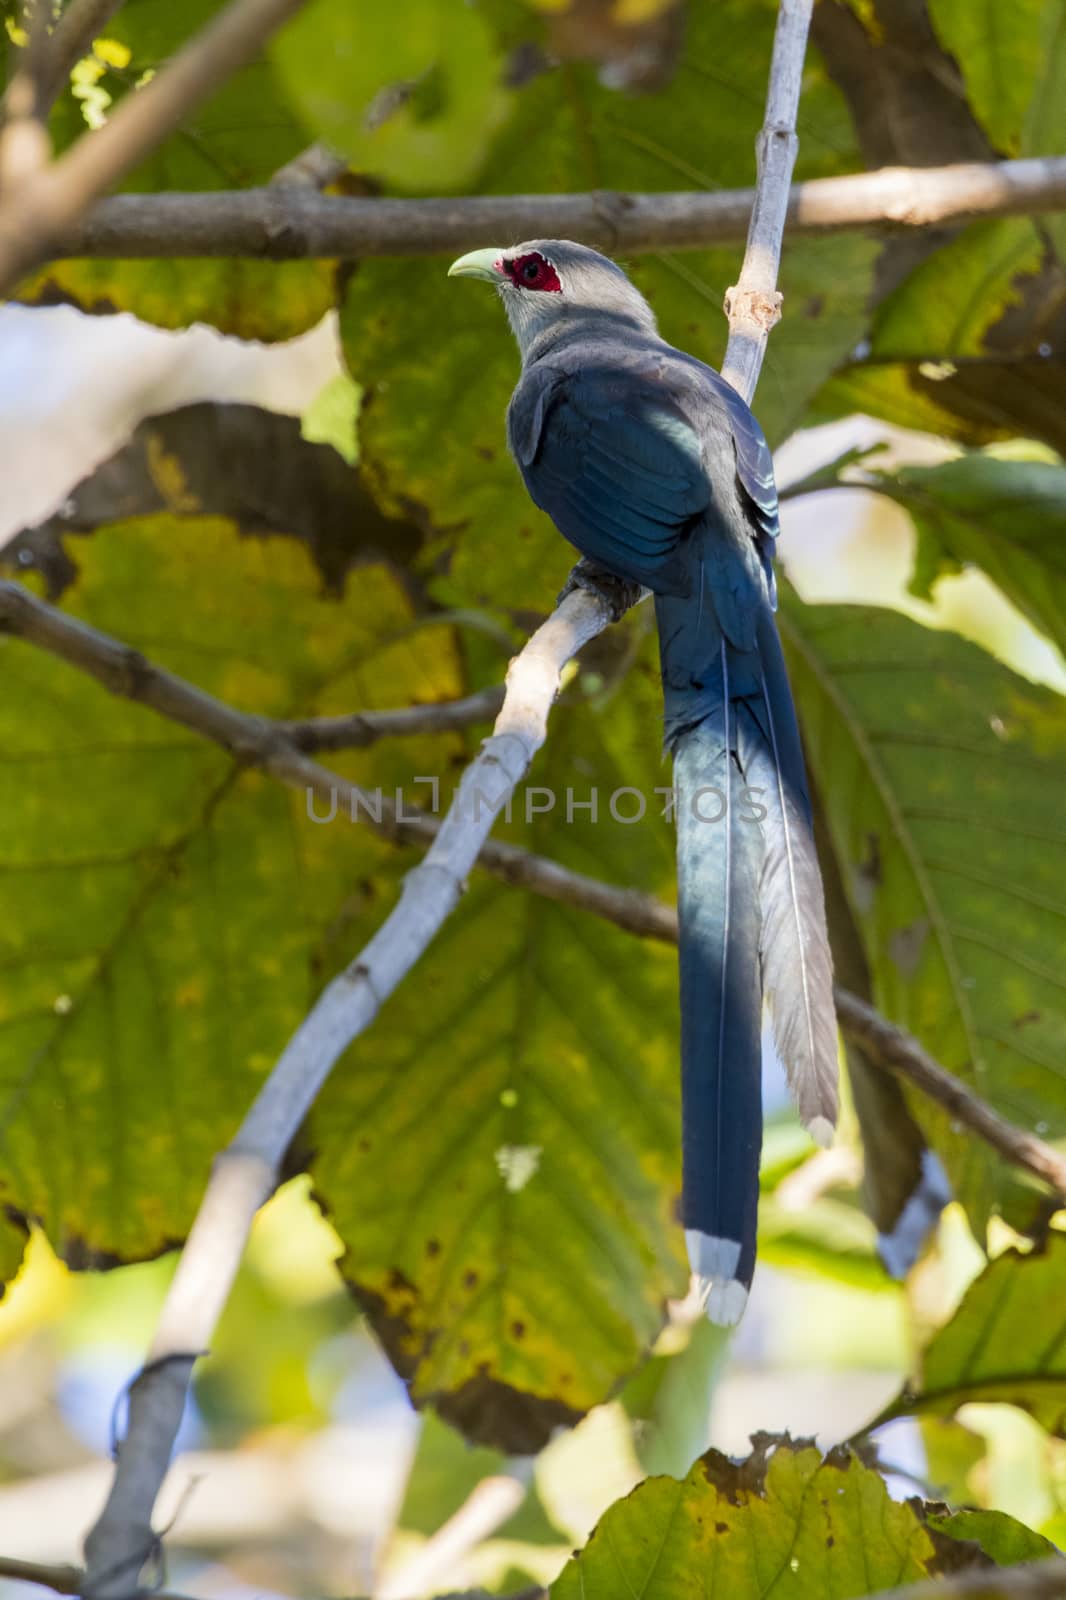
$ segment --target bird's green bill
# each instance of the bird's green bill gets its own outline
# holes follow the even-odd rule
[[[502,253],[499,248],[493,247],[470,252],[455,260],[448,270],[448,276],[463,276],[475,278],[494,283],[499,283],[504,275],[497,264],[501,259]]]

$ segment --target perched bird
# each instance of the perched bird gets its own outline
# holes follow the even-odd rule
[[[674,758],[679,892],[683,1181],[682,1216],[691,1266],[711,1320],[732,1325],[743,1312],[754,1269],[761,1141],[761,1018],[765,997],[774,1035],[801,1117],[817,1143],[830,1141],[837,1113],[837,1043],[830,956],[801,745],[776,625],[773,550],[779,524],[771,455],[761,430],[744,401],[714,370],[662,340],[650,307],[616,263],[574,242],[544,240],[465,254],[449,271],[496,284],[521,352],[522,370],[506,416],[509,445],[532,499],[585,557],[617,577],[653,591],[658,622],[667,745]]]

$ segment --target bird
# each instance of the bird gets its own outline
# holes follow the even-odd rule
[[[733,1326],[745,1310],[755,1266],[762,1124],[762,1021],[764,1004],[800,1117],[818,1145],[831,1142],[837,1117],[838,1048],[829,942],[802,746],[777,626],[773,555],[780,519],[771,452],[747,403],[717,371],[662,339],[651,307],[620,266],[591,248],[566,240],[534,240],[509,247],[472,250],[452,263],[448,274],[494,284],[520,349],[521,372],[506,415],[508,445],[532,500],[593,568],[653,593],[658,628],[666,747],[673,759],[677,852],[681,1039],[682,1221],[695,1294],[712,1322]]]

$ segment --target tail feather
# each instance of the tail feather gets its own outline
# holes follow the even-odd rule
[[[677,803],[682,1046],[683,1220],[696,1289],[712,1320],[728,1325],[740,1319],[754,1270],[761,1135],[761,1003],[758,938],[758,881],[762,847],[760,830],[743,812],[743,778],[734,754],[737,733],[729,708],[729,667],[723,649],[721,667],[723,696],[716,711],[675,740]]]
[[[773,622],[760,632],[766,741],[758,740],[748,758],[749,784],[765,788],[764,855],[759,888],[762,980],[775,1043],[801,1117],[816,1143],[831,1143],[838,1110],[838,1041],[832,989],[832,963],[825,917],[824,893],[818,864],[794,710]]]

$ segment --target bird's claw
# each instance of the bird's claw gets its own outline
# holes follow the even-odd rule
[[[582,558],[572,569],[563,590],[559,594],[557,603],[561,604],[573,591],[581,589],[589,590],[603,597],[609,605],[613,621],[618,622],[628,610],[639,601],[643,592],[640,585],[621,578],[595,562]]]

